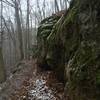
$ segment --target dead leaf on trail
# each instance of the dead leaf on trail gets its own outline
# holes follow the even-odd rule
[[[23,67],[22,71],[18,72],[18,73],[16,72],[15,76],[12,77],[12,79],[10,79],[10,84],[11,84],[9,88],[10,91],[14,91],[10,93],[9,94],[8,99],[6,100],[63,100],[64,87],[62,83],[58,83],[60,82],[58,81],[55,74],[51,71],[44,71],[38,70],[37,66],[36,65],[35,60],[34,63],[30,61],[28,63],[28,61],[25,63],[27,67]]]

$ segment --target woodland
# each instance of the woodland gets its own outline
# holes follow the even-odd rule
[[[0,100],[100,100],[100,61],[99,63],[100,57],[100,15],[100,0],[0,0]]]

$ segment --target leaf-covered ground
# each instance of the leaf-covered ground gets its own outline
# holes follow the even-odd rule
[[[64,88],[63,84],[58,81],[54,73],[55,72],[49,71],[44,71],[39,68],[37,68],[36,61],[34,60],[30,60],[32,61],[23,61],[23,62],[18,69],[18,70],[15,71],[13,75],[12,73],[11,75],[6,82],[2,85],[1,84],[0,93],[0,100],[64,100]]]

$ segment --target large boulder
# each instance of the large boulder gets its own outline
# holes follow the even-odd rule
[[[100,57],[100,5],[100,1],[96,0],[72,0],[71,3],[70,7],[53,25],[52,29],[50,28],[51,31],[49,32],[46,31],[48,35],[44,34],[47,36],[45,37],[44,41],[42,36],[40,40],[43,40],[41,43],[43,43],[43,45],[41,45],[40,54],[44,54],[43,55],[46,60],[46,63],[51,66],[52,69],[57,73],[58,77],[60,80],[64,80],[65,84],[65,95],[71,100],[99,100],[100,96],[100,61],[99,63]],[[42,47],[45,47],[46,45],[46,50]],[[51,23],[51,22],[52,21],[48,22]]]
[[[47,59],[46,56],[47,58],[48,47],[47,38],[50,34],[53,28],[53,27],[60,17],[56,15],[52,15],[54,16],[47,17],[46,19],[42,20],[38,28],[37,36],[38,48],[38,62],[39,66],[41,66],[47,69],[48,69],[48,66],[50,68],[47,63]]]

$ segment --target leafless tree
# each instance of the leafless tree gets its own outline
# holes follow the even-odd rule
[[[15,8],[15,16],[17,24],[17,30],[18,34],[19,44],[20,55],[20,59],[23,59],[24,58],[23,47],[22,33],[21,23],[20,19],[19,10],[19,5],[20,1],[19,0],[15,0],[14,2]]]
[[[55,4],[55,12],[58,12],[59,10],[59,6],[57,0],[54,0]]]
[[[3,8],[3,4],[2,0],[1,1],[1,9],[0,7],[1,11],[1,17],[0,15],[1,19],[1,30],[0,34],[1,32],[0,37],[0,83],[4,81],[5,81],[6,77],[5,73],[4,62],[3,57],[2,48],[3,34],[3,27],[2,20]]]
[[[30,47],[30,21],[29,23],[30,10],[29,8],[30,4],[29,6],[30,0],[27,0],[27,14],[26,27],[26,44],[25,48],[26,46],[25,50],[26,48],[26,53],[25,54],[26,58],[29,58],[28,51]]]

